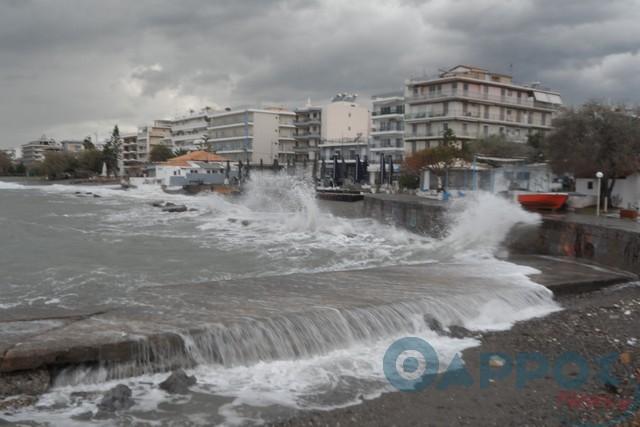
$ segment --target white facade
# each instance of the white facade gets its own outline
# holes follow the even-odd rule
[[[52,138],[48,138],[44,135],[39,139],[22,145],[22,156],[23,162],[27,167],[34,163],[43,161],[47,152],[56,151],[62,151],[62,145]]]
[[[380,156],[391,157],[395,163],[402,163],[404,155],[404,111],[405,105],[404,94],[400,92],[375,95],[372,98],[373,104],[371,137],[369,150],[371,155],[370,162],[379,162]]]
[[[199,111],[191,111],[187,114],[177,117],[171,121],[171,142],[174,148],[190,151],[194,151],[202,148],[203,140],[208,134],[207,129],[209,125],[209,117],[214,111],[207,107]]]
[[[370,113],[367,108],[359,105],[355,102],[355,95],[346,96],[341,93],[330,103],[322,107],[321,136],[319,147],[319,158],[328,162],[336,156],[340,159],[354,161],[358,155],[361,159],[368,155],[370,128]]]
[[[294,121],[296,116],[294,112],[282,109],[245,109],[243,110],[230,110],[211,114],[209,119],[208,136],[208,143],[216,153],[234,161],[240,161],[257,164],[272,165],[276,159],[280,164],[295,160],[295,128]]]
[[[501,135],[513,142],[526,142],[528,135],[535,133],[545,133],[551,130],[552,119],[562,104],[559,93],[540,88],[538,84],[526,86],[513,83],[511,76],[489,72],[481,68],[466,66],[457,66],[435,78],[407,79],[405,87],[405,152],[409,154],[439,144],[445,131],[450,128],[459,140],[463,141],[483,138],[493,135]]]
[[[627,209],[640,209],[640,174],[636,173],[626,177],[616,179],[612,193],[612,201],[615,207]],[[575,182],[576,188],[576,192],[585,195],[597,197],[597,180],[594,176],[593,178],[577,178]],[[604,179],[601,185],[605,185]]]

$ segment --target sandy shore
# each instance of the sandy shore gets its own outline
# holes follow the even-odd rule
[[[607,425],[640,426],[640,404],[633,406],[636,388],[640,381],[640,285],[624,285],[591,293],[558,297],[565,310],[543,318],[517,324],[510,331],[484,334],[481,346],[465,351],[462,356],[474,382],[472,386],[453,385],[443,390],[437,389],[438,382],[422,391],[390,393],[356,406],[328,412],[301,413],[299,417],[277,424],[283,426],[417,426],[545,426],[576,425],[603,426]],[[515,360],[517,352],[541,352],[550,362],[549,372],[519,388],[516,383],[517,362],[513,362],[511,374],[504,379],[490,381],[485,389],[480,386],[480,355],[492,352],[505,353]],[[588,379],[575,390],[563,389],[552,369],[564,354],[572,351],[590,360]],[[615,352],[611,373],[619,382],[616,387],[598,376],[598,367],[592,360]],[[562,371],[565,381],[580,380],[582,371],[574,364],[568,364]],[[522,370],[533,370],[540,365],[520,363]],[[498,370],[502,361],[494,358],[492,370]]]

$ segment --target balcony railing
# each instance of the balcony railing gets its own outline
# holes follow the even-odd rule
[[[464,118],[470,118],[477,119],[481,122],[485,120],[488,121],[492,121],[542,127],[550,127],[550,120],[548,120],[544,123],[538,120],[534,121],[530,115],[522,115],[518,118],[518,114],[482,114],[478,112],[470,111],[465,112],[457,110],[453,110],[445,114],[442,112],[432,113],[434,112],[423,112],[408,114],[405,116],[406,120],[426,119],[435,118],[450,120],[454,120]]]
[[[433,92],[425,94],[412,95],[407,97],[407,102],[411,103],[415,102],[436,100],[454,97],[465,98],[475,100],[480,100],[531,108],[531,107],[548,108],[553,108],[540,105],[536,105],[532,99],[528,98],[509,96],[498,96],[476,91],[452,90],[454,91],[449,91]]]
[[[398,109],[400,110],[382,111],[374,111],[372,112],[372,116],[376,116],[395,115],[403,115],[404,113],[404,109]]]

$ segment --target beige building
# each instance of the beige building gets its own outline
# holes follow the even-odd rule
[[[354,161],[357,154],[363,159],[367,152],[370,124],[370,114],[368,108],[358,105],[355,101],[357,95],[343,94],[338,94],[331,102],[322,108],[321,133],[321,138],[319,146],[320,159],[329,160],[336,156]]]
[[[460,65],[440,74],[437,78],[422,78],[406,80],[405,89],[405,152],[410,153],[439,144],[445,131],[450,128],[459,140],[464,141],[487,137],[491,135],[502,135],[509,141],[526,143],[528,135],[539,132],[545,133],[551,129],[552,119],[562,104],[561,96],[556,92],[541,88],[539,84],[523,85],[513,83],[512,76],[490,72],[478,67]]]
[[[127,176],[141,176],[144,162],[138,158],[137,132],[132,132],[130,133],[125,133],[121,134],[121,143],[120,147],[121,157],[121,163],[120,168],[122,171],[122,175]]]
[[[213,113],[209,116],[208,143],[216,153],[234,161],[250,162],[252,164],[258,164],[262,161],[263,165],[272,165],[275,159],[281,164],[293,161],[295,157],[295,121],[296,113],[281,108],[251,109],[230,110]]]
[[[62,145],[62,150],[69,153],[76,154],[80,152],[84,149],[84,145],[83,141],[71,140],[62,140],[64,141],[60,141],[61,147]]]

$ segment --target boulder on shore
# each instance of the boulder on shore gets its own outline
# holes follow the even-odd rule
[[[184,205],[172,205],[170,206],[166,206],[163,208],[162,209],[163,212],[184,212],[188,211],[188,208]]]
[[[173,372],[166,380],[159,384],[160,388],[172,394],[187,394],[189,391],[189,387],[196,384],[197,380],[196,380],[195,376],[188,376],[182,368],[178,370]]]
[[[51,379],[49,372],[44,368],[39,370],[35,370],[11,373],[4,373],[0,375],[0,398],[16,395],[22,395],[22,394],[34,396],[45,393],[49,387]]]
[[[99,410],[105,412],[113,412],[130,408],[135,403],[132,397],[132,392],[130,388],[123,384],[119,384],[105,393],[102,399],[98,404]]]

